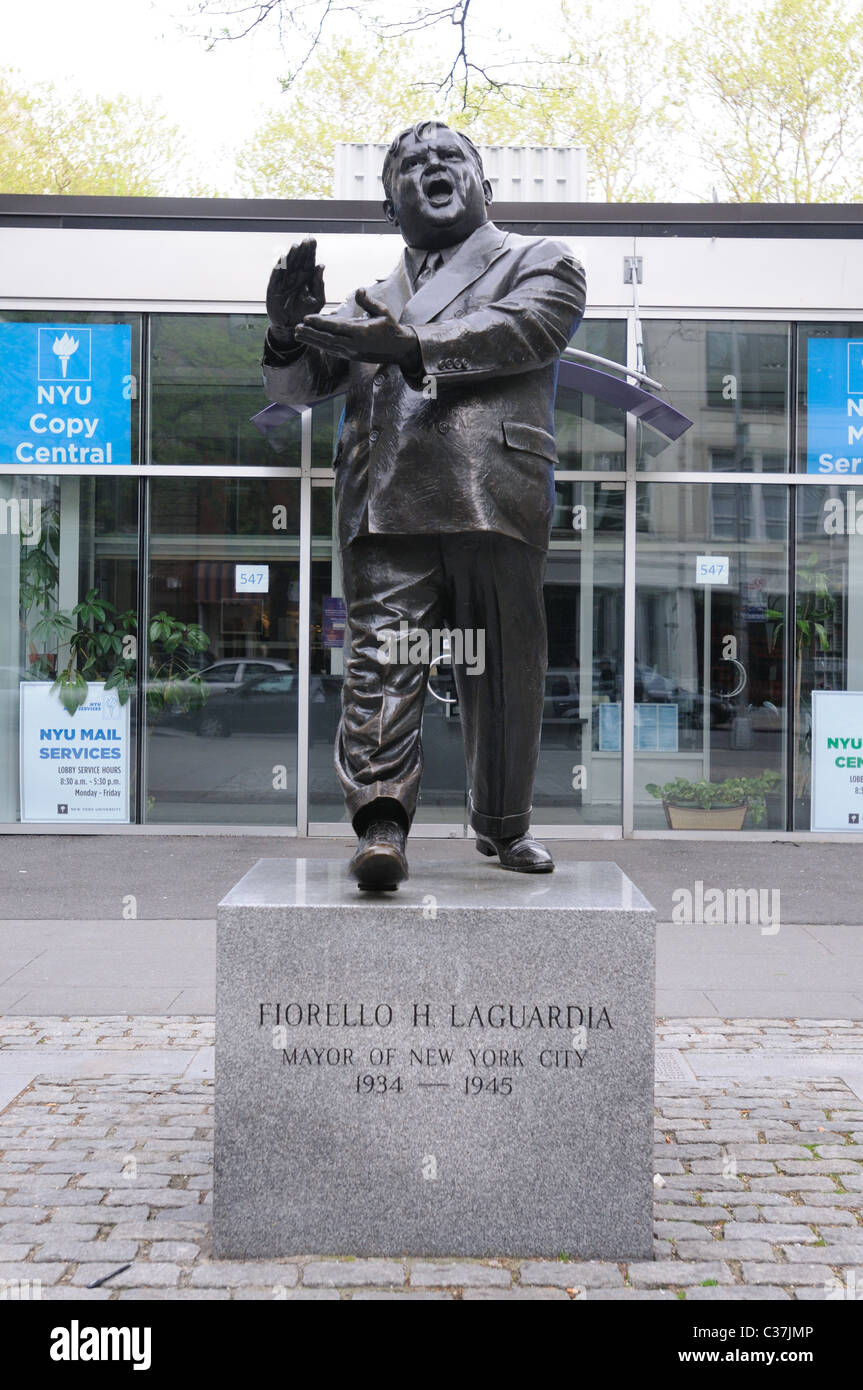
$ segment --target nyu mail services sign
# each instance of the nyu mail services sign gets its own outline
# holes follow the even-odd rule
[[[863,474],[863,338],[857,339],[810,339],[808,346],[808,397],[807,472],[825,475]]]
[[[128,325],[102,324],[1,323],[0,328],[0,463],[25,466],[88,465],[125,465],[131,463],[131,400],[135,391],[131,369],[131,330]]]

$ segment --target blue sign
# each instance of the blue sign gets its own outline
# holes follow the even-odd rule
[[[811,339],[808,345],[808,399],[807,472],[822,475],[863,475],[863,338],[857,339]]]
[[[128,325],[0,323],[0,463],[53,468],[58,465],[126,465],[131,463],[131,401],[135,387],[131,369],[131,329]]]

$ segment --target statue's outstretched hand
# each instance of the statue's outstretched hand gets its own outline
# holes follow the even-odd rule
[[[310,238],[293,245],[272,271],[268,285],[266,304],[272,338],[279,345],[295,345],[294,329],[306,315],[319,312],[325,302],[324,267],[316,265],[316,239]]]
[[[344,318],[310,313],[296,331],[296,341],[351,360],[380,364],[396,363],[416,372],[422,365],[416,334],[409,328],[402,326],[384,303],[375,299],[362,288],[355,293],[355,301],[364,312],[363,318]]]

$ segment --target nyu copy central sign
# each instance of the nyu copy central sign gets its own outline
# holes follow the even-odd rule
[[[129,325],[5,323],[0,324],[0,463],[35,466],[111,464],[131,464],[131,330]]]
[[[808,399],[807,472],[825,475],[863,474],[863,339],[812,339],[808,345]]]

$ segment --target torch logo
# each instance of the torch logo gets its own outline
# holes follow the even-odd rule
[[[57,355],[60,362],[62,378],[66,379],[69,358],[77,352],[79,347],[79,340],[65,332],[60,338],[56,338],[52,345],[52,352]]]
[[[91,380],[91,329],[76,326],[68,329],[40,327],[38,339],[38,381],[60,381],[83,382]]]

